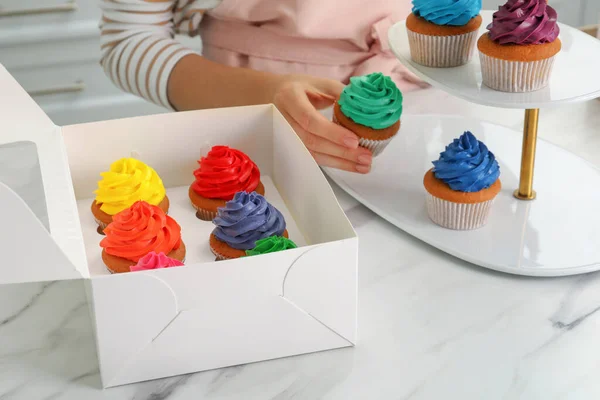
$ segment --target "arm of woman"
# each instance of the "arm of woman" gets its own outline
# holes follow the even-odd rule
[[[279,75],[242,68],[231,67],[212,62],[184,46],[174,39],[175,32],[185,33],[191,36],[197,35],[202,13],[218,4],[221,0],[136,0],[120,3],[109,0],[103,0],[102,38],[101,42],[102,54],[101,64],[109,77],[119,88],[171,109],[184,110],[271,103],[276,105],[293,127],[320,165],[364,173],[369,173],[372,157],[368,150],[358,147],[358,139],[353,133],[325,118],[317,110],[330,106],[339,95],[344,86],[338,81],[301,75]]]

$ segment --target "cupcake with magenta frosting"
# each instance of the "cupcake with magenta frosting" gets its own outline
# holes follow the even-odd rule
[[[235,259],[246,255],[246,251],[254,249],[258,241],[273,236],[281,236],[288,237],[285,220],[282,214],[261,195],[255,192],[249,193],[241,191],[235,194],[232,200],[228,201],[225,206],[218,209],[217,217],[212,221],[216,227],[211,234],[209,241],[211,250],[218,260]]]
[[[391,78],[379,72],[350,78],[350,82],[344,89],[334,107],[333,122],[344,127],[358,135],[360,146],[371,150],[373,156],[379,155],[398,132],[401,124],[400,120],[403,108],[403,95]]]
[[[468,130],[446,147],[445,151],[441,153],[439,159],[433,162],[434,167],[425,174],[424,185],[427,193],[426,198],[427,210],[431,220],[442,227],[458,230],[467,230],[480,228],[486,224],[495,198],[501,189],[500,170],[498,163],[493,153]]]
[[[480,55],[483,83],[492,89],[512,93],[536,91],[547,86],[549,82],[556,55],[560,52],[562,45],[558,37],[560,30],[557,21],[557,11],[548,5],[546,0],[510,0],[494,13],[492,23],[486,28],[490,31],[480,37],[478,44]]]
[[[425,66],[438,68],[454,67],[466,64],[472,56],[482,20],[480,13],[482,6],[482,0],[413,0],[413,7],[412,12],[407,19],[406,24],[412,61]]]
[[[225,206],[226,202],[232,199],[237,192],[241,191],[250,192],[255,191],[263,195],[265,194],[265,189],[260,179],[260,171],[257,165],[242,151],[225,146],[214,146],[207,154],[198,161],[199,168],[194,171],[195,179],[189,189],[189,197],[192,205],[197,211],[196,215],[200,220],[211,221],[216,217],[218,208]]]
[[[262,239],[258,240],[254,248],[250,250],[246,250],[246,256],[252,256],[265,254],[287,250],[297,248],[297,245],[291,240],[283,236],[272,236]]]
[[[179,266],[185,265],[180,261],[176,259],[168,257],[164,252],[157,253],[152,251],[145,256],[139,259],[136,265],[130,267],[131,272],[159,269],[174,267]]]

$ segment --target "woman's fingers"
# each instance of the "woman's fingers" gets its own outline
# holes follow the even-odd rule
[[[317,152],[311,151],[311,153],[319,165],[325,166],[357,173],[365,174],[370,172],[371,166],[367,165],[357,164],[347,160],[329,155]]]
[[[275,104],[283,114],[309,150],[319,165],[354,172],[366,174],[371,170],[372,156],[369,150],[358,147],[358,137],[352,132],[330,121],[317,111],[316,106],[333,102],[343,88],[342,84],[331,80],[330,87],[324,88],[314,86],[299,82],[289,82],[279,88],[274,100]],[[319,83],[325,85],[325,81]]]
[[[318,110],[324,109],[331,106],[335,102],[336,98],[327,94],[319,92],[307,91],[306,94],[308,96],[309,100],[314,107]]]
[[[339,98],[345,86],[342,82],[336,80],[324,79],[317,84],[318,88],[327,95],[331,96],[335,99]]]
[[[356,149],[358,146],[358,139],[354,133],[330,121],[317,111],[309,99],[306,93],[309,89],[304,84],[296,82],[291,82],[283,87],[282,87],[276,96],[276,104],[280,110],[284,110],[302,129],[335,143],[342,145],[351,149]]]
[[[372,162],[372,153],[367,149],[360,147],[352,149],[336,144],[311,133],[305,130],[284,111],[284,115],[306,146],[311,152],[316,152],[332,156],[350,161],[354,163],[370,166]]]

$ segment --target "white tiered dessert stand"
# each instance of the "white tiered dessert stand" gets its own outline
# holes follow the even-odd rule
[[[361,175],[326,168],[326,173],[342,188],[370,209],[401,229],[449,254],[483,267],[514,274],[534,276],[558,276],[579,274],[600,270],[600,169],[565,150],[536,138],[539,109],[600,97],[600,41],[574,28],[560,24],[563,49],[557,56],[550,85],[540,91],[518,94],[498,92],[485,87],[482,83],[478,53],[474,54],[471,62],[461,67],[441,69],[423,67],[411,61],[405,22],[394,24],[389,33],[390,47],[401,62],[424,81],[453,95],[475,103],[502,108],[525,109],[525,124],[523,133],[487,122],[456,116],[402,116],[402,129],[381,156],[376,158],[370,175]],[[422,182],[424,174],[447,144],[469,129],[496,154],[500,164],[503,189],[497,197],[487,226],[473,231],[453,231],[438,226],[429,220],[425,207],[425,194]],[[484,11],[481,35],[492,18],[492,12]]]

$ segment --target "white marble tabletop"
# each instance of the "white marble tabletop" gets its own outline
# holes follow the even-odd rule
[[[506,275],[486,270],[451,257],[409,236],[377,216],[336,188],[339,199],[360,237],[359,272],[359,344],[355,347],[181,376],[102,390],[100,384],[92,327],[82,282],[76,281],[0,286],[0,400],[49,400],[142,399],[284,400],[413,399],[505,400],[510,399],[571,400],[600,398],[600,311],[600,274],[544,279]],[[600,100],[541,112],[540,136],[572,151],[600,166]],[[406,113],[455,113],[477,117],[517,128],[522,125],[523,113],[517,110],[504,110],[475,106],[429,89],[406,95]]]

